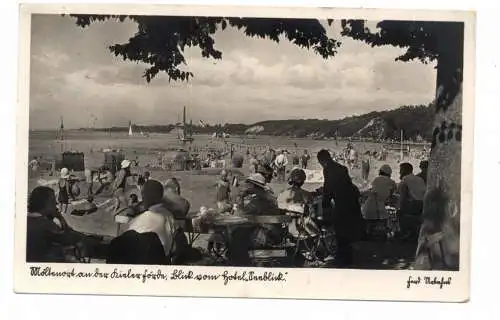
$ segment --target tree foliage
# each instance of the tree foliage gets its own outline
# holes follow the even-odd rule
[[[222,59],[222,52],[215,47],[214,34],[219,30],[223,30],[230,26],[243,31],[246,36],[268,39],[278,43],[280,40],[280,36],[284,36],[287,40],[300,47],[312,50],[326,59],[335,55],[340,44],[337,40],[329,38],[325,28],[318,20],[310,19],[282,19],[248,18],[201,17],[183,16],[123,16],[101,15],[70,15],[76,19],[77,26],[86,27],[96,21],[101,21],[112,19],[123,22],[127,19],[137,22],[138,28],[136,34],[123,44],[116,44],[109,47],[110,51],[123,59],[146,63],[151,66],[145,70],[144,76],[149,83],[160,71],[166,72],[170,80],[188,81],[194,74],[182,68],[187,62],[184,54],[187,47],[197,47],[201,50],[201,54],[203,58]]]
[[[75,18],[77,26],[86,27],[94,22],[112,19],[123,22],[128,19],[138,24],[138,30],[126,43],[109,46],[110,51],[123,59],[146,63],[149,67],[145,71],[144,76],[149,83],[160,72],[165,72],[171,80],[188,81],[194,74],[182,67],[188,65],[184,54],[187,47],[199,47],[203,58],[221,59],[223,54],[216,46],[214,35],[218,30],[224,30],[228,27],[236,28],[248,36],[266,39],[279,43],[281,36],[299,47],[309,49],[326,59],[333,57],[342,43],[340,41],[329,37],[324,25],[318,20],[314,19],[252,18],[222,17],[163,16],[104,15],[70,15]],[[397,21],[385,20],[378,23],[376,30],[370,30],[365,20],[341,20],[341,35],[362,41],[372,46],[390,45],[404,48],[405,52],[395,60],[407,61],[415,59],[425,63],[436,60],[442,51],[440,36],[448,30],[447,26],[461,23],[424,21]],[[332,24],[335,20],[327,19],[328,25]]]
[[[341,21],[342,29],[341,35],[350,37],[354,39],[363,41],[373,47],[379,46],[389,45],[407,49],[405,53],[395,59],[402,61],[408,61],[416,59],[424,63],[436,60],[439,54],[438,41],[439,30],[445,22],[423,21],[396,21],[386,20],[382,21],[377,24],[377,30],[373,31],[366,26],[366,21],[360,20],[345,20]]]

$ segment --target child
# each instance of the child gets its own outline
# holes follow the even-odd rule
[[[231,210],[230,199],[231,188],[229,180],[229,173],[225,170],[221,170],[220,178],[217,182],[216,187],[216,199],[217,207],[220,213],[222,213]]]

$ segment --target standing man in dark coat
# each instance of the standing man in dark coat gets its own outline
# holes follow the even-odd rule
[[[340,267],[349,267],[352,263],[352,242],[360,240],[363,230],[363,221],[359,199],[360,196],[358,188],[353,184],[346,167],[334,161],[328,151],[324,149],[318,152],[317,157],[318,161],[323,168],[324,185],[321,189],[323,197],[323,213],[332,212],[332,221],[336,234],[338,251],[336,258],[336,264]]]

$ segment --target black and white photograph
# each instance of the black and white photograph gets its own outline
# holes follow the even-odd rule
[[[463,141],[472,146],[472,124],[461,120],[473,116],[470,87],[464,87],[465,77],[473,78],[473,64],[467,60],[465,37],[473,28],[471,16],[443,14],[446,19],[397,19],[392,15],[340,17],[329,11],[316,17],[258,16],[220,13],[190,15],[188,8],[180,15],[168,10],[140,15],[98,10],[30,13],[27,94],[26,146],[23,178],[16,190],[25,198],[24,207],[16,211],[16,233],[22,234],[22,259],[29,264],[118,266],[244,268],[270,271],[307,269],[311,273],[337,270],[436,271],[457,272],[468,267],[467,236],[470,226],[460,222],[471,214],[470,198],[465,206],[462,184],[470,179],[471,157],[464,161]],[[442,287],[452,280],[439,277]],[[408,287],[421,281],[408,279]]]

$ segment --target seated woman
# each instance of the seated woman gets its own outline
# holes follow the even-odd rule
[[[57,208],[56,198],[53,189],[45,186],[38,186],[31,192],[28,201],[27,240],[26,262],[33,262],[51,263],[62,262],[69,262],[65,253],[65,247],[74,246],[84,250],[89,248],[93,245],[92,238],[71,229]]]
[[[392,171],[391,167],[385,163],[379,170],[379,175],[375,178],[371,184],[371,188],[362,194],[367,198],[362,207],[362,213],[364,218],[367,222],[367,231],[370,235],[374,229],[379,227],[382,222],[383,228],[385,230],[389,215],[385,205],[392,199],[393,195],[397,188],[395,181],[391,179]]]
[[[308,205],[312,203],[313,199],[313,193],[309,192],[301,188],[305,182],[306,175],[303,169],[296,168],[291,171],[288,182],[290,187],[282,191],[278,196],[278,207],[282,210],[292,213],[299,214],[306,214],[305,210]],[[301,221],[305,223],[304,226],[298,219],[294,219],[290,224],[288,228],[291,235],[295,237],[304,236],[314,236],[318,234],[319,230],[316,224],[310,216]]]

